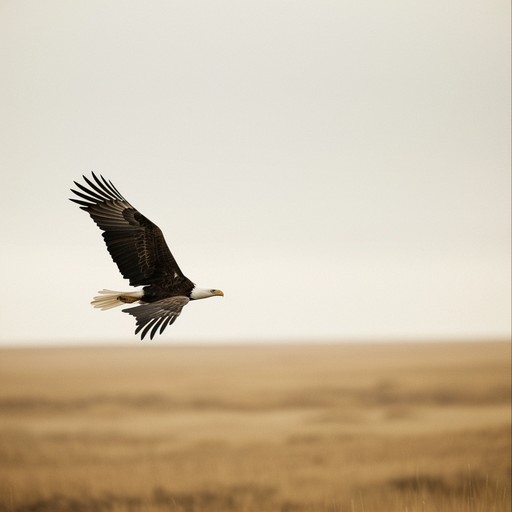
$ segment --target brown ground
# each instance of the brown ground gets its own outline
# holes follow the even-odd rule
[[[344,511],[349,512],[494,512],[510,510],[510,344],[484,343],[285,345],[223,347],[156,347],[146,343],[130,348],[11,349],[0,350],[0,512],[124,512]]]

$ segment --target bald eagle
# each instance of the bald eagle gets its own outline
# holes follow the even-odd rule
[[[141,331],[141,340],[150,332],[150,340],[159,331],[161,335],[165,328],[174,322],[189,301],[215,296],[224,296],[221,290],[198,287],[183,274],[168,247],[160,229],[130,204],[111,182],[92,173],[92,179],[82,176],[87,186],[74,182],[78,190],[70,189],[78,198],[69,198],[88,213],[103,232],[103,237],[109,252],[124,278],[128,279],[131,286],[144,286],[141,291],[118,292],[110,290],[101,290],[91,303],[94,307],[105,310],[128,303],[137,303],[141,305],[121,310],[135,317],[136,321],[135,335]]]

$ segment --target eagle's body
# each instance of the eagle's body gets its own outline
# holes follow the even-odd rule
[[[72,190],[80,199],[70,199],[87,212],[102,231],[109,252],[124,278],[129,279],[131,286],[143,286],[143,290],[128,292],[115,292],[105,289],[91,302],[96,308],[107,309],[123,304],[139,302],[139,306],[122,310],[136,317],[137,326],[135,334],[142,330],[141,339],[151,330],[151,340],[159,329],[161,334],[167,326],[175,321],[182,309],[189,301],[214,296],[224,296],[220,290],[199,288],[183,274],[170,251],[159,228],[135,209],[119,192],[112,183],[101,176],[99,178],[93,173],[93,180],[83,177],[89,188],[74,181],[79,190]]]

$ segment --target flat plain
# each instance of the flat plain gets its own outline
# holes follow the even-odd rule
[[[353,344],[276,344],[225,346],[157,346],[145,343],[128,347],[16,349],[0,349],[0,512],[13,512],[190,512],[274,511],[291,512],[329,511],[338,512],[502,512],[510,510],[511,355],[509,342],[484,342]]]

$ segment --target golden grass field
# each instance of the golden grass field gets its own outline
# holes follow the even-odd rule
[[[248,512],[306,512],[311,511],[354,512],[493,512],[510,510],[510,413],[510,345],[506,343],[462,343],[265,345],[198,347],[175,346],[166,348],[145,343],[128,348],[8,349],[0,350],[0,512],[164,512]]]

